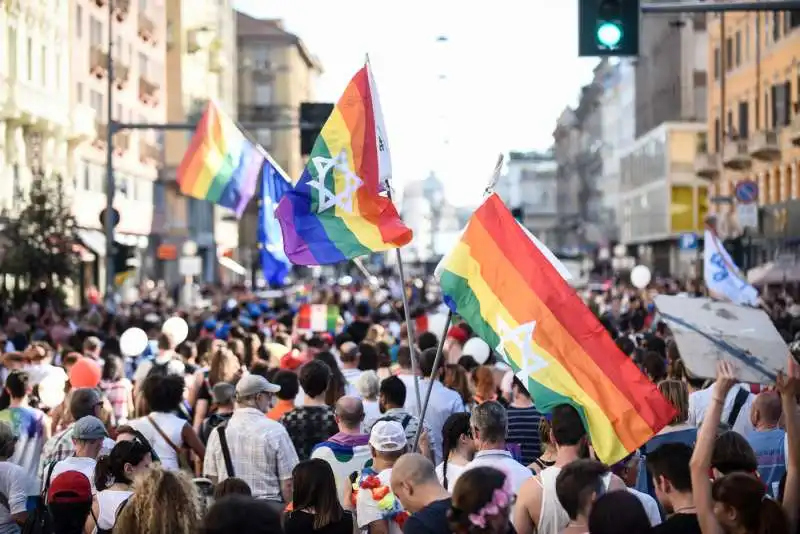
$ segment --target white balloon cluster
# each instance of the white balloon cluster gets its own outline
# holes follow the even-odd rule
[[[162,332],[169,335],[174,345],[176,346],[186,340],[188,336],[189,330],[187,322],[182,318],[178,316],[173,316],[165,321],[162,327]]]
[[[120,349],[123,355],[130,357],[140,356],[146,349],[149,341],[146,332],[140,328],[136,327],[132,327],[124,331],[120,337]]]
[[[643,289],[647,287],[650,282],[652,277],[650,269],[646,266],[642,265],[637,265],[631,270],[630,277],[631,282],[633,286],[639,289]]]

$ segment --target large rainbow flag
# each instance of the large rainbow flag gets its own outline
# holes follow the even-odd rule
[[[569,403],[579,410],[589,431],[593,447],[601,460],[609,464],[617,462],[642,445],[674,417],[674,409],[630,359],[620,351],[600,323],[558,272],[536,243],[528,237],[496,194],[492,194],[472,216],[460,240],[436,269],[447,304],[467,322],[481,338],[501,354],[528,388],[538,408],[546,413],[558,404]]]
[[[189,146],[177,170],[177,181],[182,193],[195,198],[207,200],[212,203],[231,209],[240,217],[248,203],[255,194],[257,181],[266,158],[265,153],[261,147],[250,141],[236,125],[214,102],[210,101],[199,123]]]
[[[372,253],[394,249],[409,243],[413,232],[403,224],[392,201],[381,193],[380,175],[385,173],[388,147],[383,146],[385,131],[380,138],[376,124],[374,87],[368,65],[364,65],[351,80],[320,133],[310,155],[308,164],[295,188],[287,193],[279,203],[276,213],[281,226],[286,254],[294,264],[313,265],[331,264]]]

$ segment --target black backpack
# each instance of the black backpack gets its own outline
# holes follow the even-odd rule
[[[148,372],[146,378],[153,376],[159,376],[164,377],[168,375],[168,367],[171,360],[169,360],[162,364],[152,360],[152,366]]]
[[[35,508],[29,514],[21,530],[21,534],[54,534],[54,521],[46,504],[46,498],[50,484],[53,470],[57,462],[53,460],[47,469],[44,488],[42,493],[36,500]]]

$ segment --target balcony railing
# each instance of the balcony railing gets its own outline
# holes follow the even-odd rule
[[[130,0],[114,0],[114,13],[116,18],[118,22],[124,22],[128,15],[130,10]]]
[[[727,140],[725,143],[725,154],[723,162],[724,166],[733,170],[744,170],[749,169],[752,165],[752,163],[747,140]]]
[[[89,64],[90,68],[90,73],[100,79],[104,77],[107,73],[108,59],[108,54],[100,46],[92,46],[90,49],[90,60]]]
[[[118,59],[114,59],[113,69],[115,82],[118,89],[123,89],[127,84],[129,80],[130,74],[130,68],[128,64],[121,59],[117,58]]]
[[[160,86],[155,82],[150,80],[143,76],[140,76],[139,83],[139,97],[142,102],[155,107],[158,103]]]
[[[153,40],[155,35],[155,24],[153,20],[143,13],[138,14],[138,34],[144,42],[149,42]]]
[[[706,146],[699,146],[698,151],[695,158],[694,167],[695,174],[700,177],[712,180],[719,176],[720,168],[720,161],[719,154],[709,153]]]
[[[269,123],[276,122],[285,116],[289,112],[290,108],[286,106],[272,105],[253,105],[241,104],[238,109],[238,113],[241,120],[249,122],[260,122]]]
[[[139,144],[139,157],[141,162],[150,165],[157,165],[161,159],[161,152],[158,147],[148,141],[142,140]]]
[[[751,156],[755,159],[768,162],[778,161],[781,157],[781,151],[778,133],[771,131],[757,131],[751,138],[749,142],[749,151]]]

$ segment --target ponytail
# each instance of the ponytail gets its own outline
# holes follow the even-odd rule
[[[95,468],[94,477],[94,484],[98,492],[106,489],[114,484],[114,478],[111,472],[111,460],[109,455],[103,455],[98,458]]]
[[[775,501],[766,495],[761,501],[759,511],[758,527],[757,534],[789,534],[789,526],[787,518],[781,506]]]

